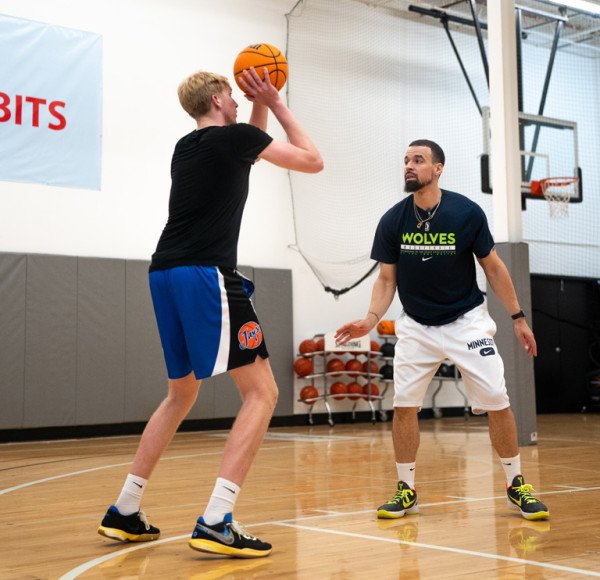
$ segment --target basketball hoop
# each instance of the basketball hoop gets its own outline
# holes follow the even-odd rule
[[[572,197],[576,195],[576,190],[579,178],[572,176],[567,176],[563,177],[551,177],[531,182],[531,191],[532,195],[543,196],[549,204],[550,218],[566,217],[568,213],[569,202]]]

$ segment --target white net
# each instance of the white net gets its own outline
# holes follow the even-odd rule
[[[549,207],[549,213],[551,218],[559,218],[568,216],[569,201],[575,193],[578,181],[576,178],[564,177],[558,177],[554,178],[548,178],[540,180],[540,186]]]

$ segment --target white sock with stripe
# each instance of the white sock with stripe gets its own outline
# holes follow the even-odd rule
[[[211,497],[203,515],[204,521],[209,525],[214,525],[223,521],[225,514],[232,513],[239,493],[241,488],[234,483],[226,479],[218,477],[216,481]]]
[[[115,505],[122,515],[130,515],[139,511],[142,497],[148,480],[132,474],[128,474],[127,478]]]

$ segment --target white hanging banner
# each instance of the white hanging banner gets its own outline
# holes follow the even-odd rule
[[[49,185],[99,190],[101,185],[102,87],[102,37],[97,34],[26,20],[0,14],[0,180],[41,183]]]

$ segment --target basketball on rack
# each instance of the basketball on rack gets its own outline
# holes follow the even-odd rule
[[[304,377],[313,373],[313,362],[309,358],[303,357],[298,357],[294,363],[294,370],[299,377]]]
[[[395,348],[394,344],[390,343],[384,343],[381,347],[381,354],[385,357],[389,358],[393,358],[394,356]]]
[[[316,352],[323,352],[324,350],[324,338],[321,337],[315,341],[316,347]]]
[[[299,346],[299,352],[303,354],[314,353],[317,349],[315,342],[311,339],[306,339],[301,342]]]
[[[288,66],[286,58],[280,50],[273,45],[264,43],[247,46],[239,53],[234,64],[234,78],[240,89],[244,92],[244,88],[238,80],[244,76],[243,71],[253,67],[262,80],[264,77],[264,68],[266,67],[271,83],[279,90],[285,85],[288,74]]]
[[[348,398],[351,400],[357,400],[362,397],[363,392],[362,387],[359,383],[355,382],[351,382],[353,383],[348,384]],[[354,395],[359,395],[357,396],[351,396],[351,394]]]
[[[393,380],[393,366],[389,364],[387,364],[382,366],[380,370],[380,374],[382,374],[384,380]]]
[[[335,400],[340,400],[344,398],[347,393],[347,387],[345,383],[340,382],[336,382],[331,385],[330,390],[331,394]]]
[[[384,320],[386,319],[380,321],[377,325],[377,330],[380,335],[395,335],[395,322],[392,320]]]
[[[300,392],[300,399],[308,405],[313,405],[315,401],[310,401],[306,399],[314,399],[318,397],[318,392],[316,388],[312,385],[308,385],[303,388]]]
[[[331,376],[340,376],[345,369],[345,365],[342,360],[337,358],[333,358],[327,362],[326,368],[326,372],[331,373],[337,373]]]
[[[374,396],[379,396],[380,393],[377,385],[373,383],[368,383],[363,386],[363,390],[362,391],[365,395],[373,397]]]
[[[355,359],[351,359],[346,363],[345,368],[345,370],[349,372],[362,372],[363,368],[363,364],[358,360],[354,358]]]
[[[373,352],[380,352],[381,350],[381,348],[378,342],[373,340],[371,340],[370,343],[370,351]]]
[[[379,368],[375,362],[371,361],[367,361],[362,365],[362,369],[361,369],[364,373],[375,374],[379,373]]]

